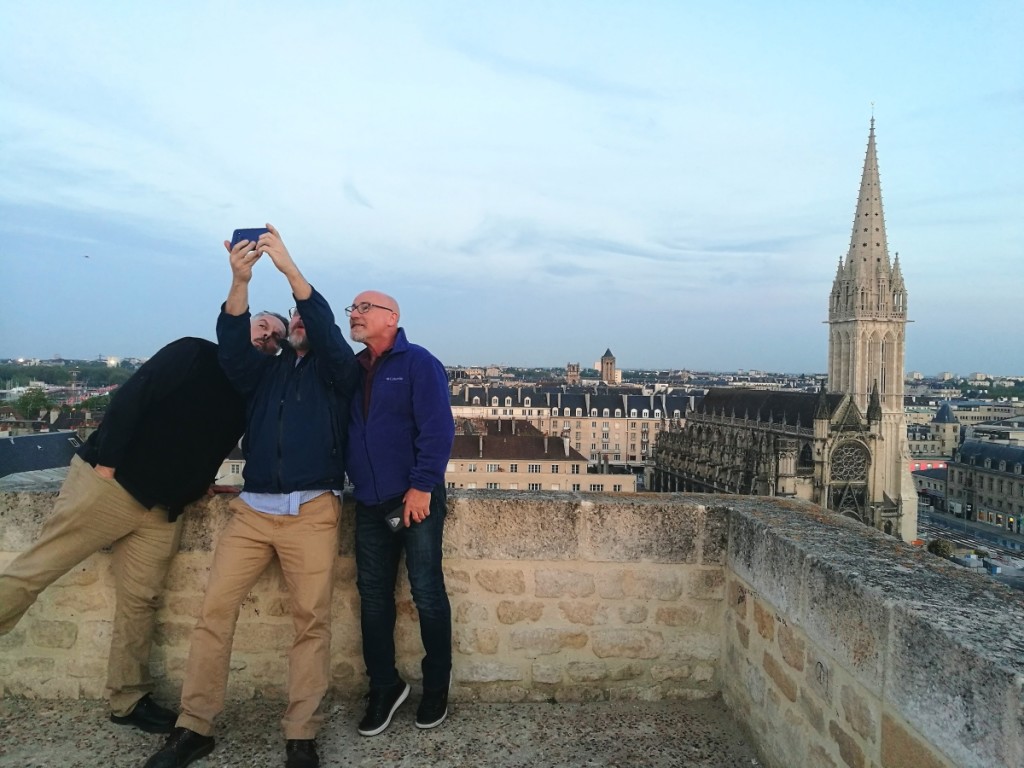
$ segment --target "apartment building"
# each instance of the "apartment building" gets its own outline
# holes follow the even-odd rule
[[[1001,443],[985,440],[967,440],[955,452],[947,468],[947,484],[946,497],[949,510],[956,515],[1020,533],[1022,529],[1021,520],[1024,515],[1024,446]]]

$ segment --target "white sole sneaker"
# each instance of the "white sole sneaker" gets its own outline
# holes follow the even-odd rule
[[[381,725],[376,728],[371,730],[357,729],[359,734],[366,737],[376,736],[388,728],[395,713],[399,707],[408,697],[411,689],[408,683],[406,683],[403,691],[392,706],[385,721]]]

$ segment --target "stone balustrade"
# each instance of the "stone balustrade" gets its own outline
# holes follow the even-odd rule
[[[477,491],[452,496],[446,528],[446,577],[453,608],[454,699],[488,701],[573,701],[694,699],[722,695],[751,736],[766,764],[778,768],[805,766],[866,768],[1024,766],[1024,597],[1001,585],[807,503],[752,497],[669,494],[622,495]],[[15,630],[0,639],[0,695],[51,698],[102,697],[113,594],[109,555],[99,552],[47,589]],[[169,576],[153,663],[164,699],[176,697],[214,543],[228,513],[224,496],[201,501],[188,515],[181,550]],[[291,635],[287,590],[273,565],[244,602],[236,635],[229,694],[233,697],[280,696]],[[334,696],[353,697],[364,692],[350,509],[346,504],[335,579],[332,667]],[[0,493],[0,569],[35,538],[55,493]],[[408,585],[399,586],[398,667],[411,680],[419,679],[419,636]]]

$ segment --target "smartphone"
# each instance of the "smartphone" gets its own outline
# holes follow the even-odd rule
[[[404,528],[404,497],[399,497],[384,504],[385,510],[384,519],[392,533],[397,533]]]
[[[262,234],[269,232],[267,228],[263,227],[261,228],[249,228],[235,229],[230,242],[232,248],[240,242],[246,240],[255,243]]]

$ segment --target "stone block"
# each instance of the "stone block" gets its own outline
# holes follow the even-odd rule
[[[905,768],[909,766],[916,768],[950,768],[950,764],[937,755],[929,745],[913,734],[902,723],[887,713],[882,716],[881,731],[881,760],[883,768]]]
[[[738,620],[735,623],[735,627],[738,639],[740,643],[745,649],[749,648],[749,628]]]
[[[536,622],[540,620],[544,611],[544,604],[536,601],[506,601],[499,602],[496,611],[497,618],[501,623],[510,625],[520,623],[525,621]]]
[[[754,617],[758,632],[761,637],[769,641],[774,640],[775,628],[775,614],[771,607],[766,605],[761,600],[755,600],[754,605]]]
[[[835,762],[830,755],[826,752],[822,746],[818,745],[814,745],[809,751],[808,756],[808,766],[815,766],[815,768],[838,768]]]
[[[690,666],[685,664],[675,665],[669,665],[653,664],[650,669],[651,679],[659,683],[668,680],[690,680],[692,671]]]
[[[865,768],[866,764],[865,757],[863,751],[854,738],[847,733],[834,721],[829,721],[829,732],[834,742],[837,744],[840,756],[846,765],[852,768]]]
[[[704,508],[704,527],[703,536],[700,546],[700,562],[706,565],[721,565],[725,563],[728,549],[729,523],[730,510],[724,506],[710,505]]]
[[[556,684],[561,682],[563,677],[563,666],[559,664],[535,661],[531,669],[533,681],[538,683],[551,684]]]
[[[692,606],[679,604],[679,605],[658,607],[655,614],[655,622],[660,625],[675,627],[696,627],[701,624],[702,612]]]
[[[749,590],[744,584],[732,578],[728,583],[727,596],[727,606],[741,619],[745,620],[747,617],[747,606],[750,601],[748,598]]]
[[[605,599],[620,599],[643,600],[654,599],[666,601],[678,600],[684,593],[684,578],[674,571],[662,570],[655,572],[636,570],[615,570],[609,569],[598,575],[596,582],[599,596]]]
[[[606,629],[594,630],[592,636],[592,647],[594,654],[600,658],[614,657],[652,659],[660,656],[665,644],[663,635],[659,632],[645,630],[625,628],[621,629]]]
[[[523,673],[519,667],[511,664],[494,661],[478,661],[456,666],[453,671],[454,679],[461,683],[485,683],[501,681],[523,681]]]
[[[535,575],[535,597],[586,597],[592,595],[595,590],[595,583],[594,576],[589,573],[567,570],[538,569]]]
[[[733,510],[728,518],[730,528],[727,567],[763,599],[774,606],[783,614],[799,620],[803,603],[805,587],[804,563],[806,556],[797,543],[781,536],[770,523],[746,511]]]
[[[598,662],[570,662],[566,667],[566,673],[571,680],[578,683],[585,682],[594,682],[602,680],[606,678],[608,673],[607,667],[604,663]]]
[[[486,605],[479,603],[467,600],[460,601],[453,606],[453,619],[455,623],[474,623],[487,621],[489,616],[489,610]]]
[[[799,701],[799,705],[804,714],[806,721],[820,734],[824,736],[825,734],[824,714],[822,708],[819,704],[808,692],[806,687],[801,687]]]
[[[847,724],[866,742],[875,743],[877,738],[876,733],[878,729],[878,718],[876,712],[877,705],[869,700],[852,685],[844,684],[840,690],[840,699]]]
[[[703,535],[705,512],[701,506],[658,494],[652,494],[642,497],[617,497],[582,503],[585,514],[584,547],[591,558],[600,561],[623,562],[698,563],[697,543]]]
[[[41,648],[55,648],[68,649],[74,645],[78,635],[78,627],[76,623],[71,621],[58,621],[38,620],[29,626],[28,636],[31,643]]]
[[[504,683],[494,683],[481,686],[478,692],[478,700],[485,703],[514,703],[522,701],[528,696],[528,689],[521,685],[516,685]]]
[[[443,567],[446,590],[450,595],[468,593],[471,589],[470,573],[466,569],[447,567]]]
[[[482,569],[476,573],[476,581],[485,591],[500,594],[511,594],[520,595],[526,593],[525,576],[522,570],[496,569]]]
[[[797,671],[803,671],[805,662],[805,643],[800,634],[787,624],[780,624],[777,637],[779,649],[784,661],[791,667]]]
[[[621,622],[625,624],[637,624],[645,622],[648,617],[648,610],[644,605],[635,605],[618,606],[618,616]]]
[[[956,764],[968,768],[999,765],[1024,765],[1024,678],[1018,665],[999,657],[1008,648],[1019,658],[1024,651],[1024,645],[992,632],[990,628],[981,623],[969,627],[952,625],[951,618],[933,610],[919,611],[900,606],[893,613],[893,631],[884,698],[899,716]],[[974,574],[963,574],[972,581],[985,577]]]
[[[859,580],[856,574],[842,571],[825,562],[815,560],[809,564],[806,573],[806,587],[813,600],[809,600],[802,626],[808,640],[824,650],[853,675],[874,695],[880,696],[882,692],[884,662],[888,641],[890,608],[879,593]]]
[[[789,676],[779,662],[769,653],[766,650],[763,655],[762,665],[769,678],[773,679],[772,680],[784,696],[792,702],[796,701],[798,690],[798,686],[794,680]]]
[[[453,641],[455,649],[460,653],[470,655],[476,654],[493,655],[497,653],[499,648],[499,634],[491,627],[470,627],[468,628],[456,628],[453,633]]]
[[[702,600],[717,600],[722,599],[725,589],[725,575],[723,569],[703,569],[695,571],[690,574],[689,591],[690,596]]]
[[[563,617],[570,623],[590,626],[607,624],[608,619],[608,612],[607,607],[598,603],[588,603],[561,601],[558,606]]]
[[[470,496],[449,496],[449,514],[445,531],[445,555],[470,560],[487,559],[513,561],[518,560],[545,560],[566,561],[578,558],[581,509],[575,496],[551,493],[524,494],[510,491],[476,491]]]
[[[546,628],[513,629],[509,637],[509,643],[512,650],[525,650],[529,656],[554,654],[565,648],[580,649],[586,645],[588,638],[586,633]]]

